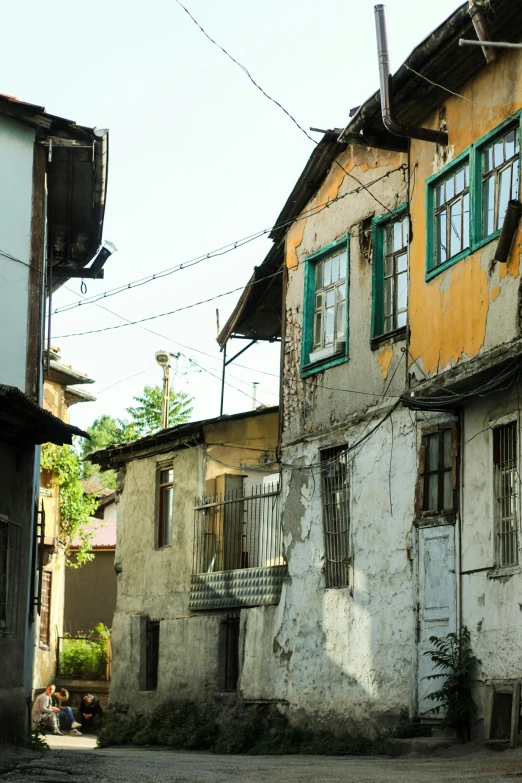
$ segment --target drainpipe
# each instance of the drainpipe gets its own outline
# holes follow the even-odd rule
[[[489,33],[486,20],[482,8],[489,8],[489,0],[468,0],[468,10],[479,41],[484,42],[490,41]],[[488,64],[497,60],[497,52],[493,49],[487,46],[482,46],[483,53]]]
[[[418,139],[444,145],[448,145],[448,134],[444,132],[415,126],[406,126],[397,121],[394,108],[392,84],[392,78],[390,73],[385,10],[385,6],[380,4],[375,6],[375,17],[379,65],[380,83],[381,107],[383,123],[387,130],[394,135],[402,137]]]
[[[513,242],[522,214],[522,204],[519,200],[513,199],[509,201],[494,258],[494,262],[501,263],[506,263],[508,262],[511,249]]]

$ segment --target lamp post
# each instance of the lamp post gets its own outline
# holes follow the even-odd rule
[[[174,354],[164,351],[159,351],[155,353],[156,362],[163,368],[163,387],[162,396],[161,419],[161,429],[166,429],[169,425],[169,412],[170,390],[170,357],[179,358],[179,354]]]

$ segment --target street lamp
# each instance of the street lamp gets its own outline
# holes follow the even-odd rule
[[[179,354],[174,354],[164,351],[157,351],[155,355],[156,361],[163,369],[163,389],[161,415],[161,429],[166,429],[169,425],[169,409],[170,387],[170,357],[179,358]]]

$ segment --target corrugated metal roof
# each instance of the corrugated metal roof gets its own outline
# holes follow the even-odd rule
[[[76,427],[65,423],[51,413],[45,410],[16,387],[0,384],[0,441],[7,442],[22,446],[26,443],[39,444],[50,442],[58,445],[71,444],[74,434],[89,439],[88,434]]]
[[[90,550],[103,549],[115,549],[116,545],[117,525],[116,519],[102,520],[91,518],[87,526],[87,531],[94,533],[90,546]],[[81,545],[81,539],[77,538],[72,543],[70,548],[73,550],[78,549]]]

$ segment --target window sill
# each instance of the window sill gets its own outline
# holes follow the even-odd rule
[[[519,565],[514,565],[494,569],[490,570],[487,575],[489,579],[495,579],[499,578],[508,577],[521,573],[521,569]]]
[[[163,550],[172,548],[172,544],[166,544],[162,545],[157,545],[156,547],[156,551],[163,551]]]
[[[483,247],[493,241],[499,238],[502,230],[498,230],[490,235],[473,243],[472,250],[477,250]]]
[[[373,351],[377,350],[384,345],[393,343],[407,339],[406,338],[406,327],[402,327],[402,328],[371,338],[370,343],[371,350]]]
[[[431,269],[428,269],[426,273],[426,281],[428,281],[440,274],[461,260],[469,256],[473,251],[470,246],[463,251],[440,265]]]
[[[316,373],[320,372],[348,361],[348,356],[345,352],[341,354],[334,354],[317,362],[302,365],[300,371],[301,377],[307,377]]]
[[[456,512],[452,511],[447,513],[437,512],[429,513],[431,512],[425,512],[421,513],[421,516],[416,519],[415,524],[418,527],[423,527],[447,525],[455,525],[456,521]]]
[[[50,646],[40,642],[39,645],[39,649],[42,651],[50,651]]]

